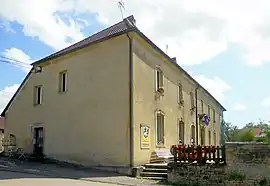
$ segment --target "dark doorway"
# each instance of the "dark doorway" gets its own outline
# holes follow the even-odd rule
[[[37,127],[39,128],[34,128],[34,147],[33,151],[34,155],[39,156],[43,156],[43,144],[44,138],[43,131],[43,127]]]

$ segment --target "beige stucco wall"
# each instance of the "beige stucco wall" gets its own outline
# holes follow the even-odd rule
[[[45,131],[44,148],[45,155],[61,160],[67,160],[88,165],[104,165],[125,166],[129,165],[129,74],[128,67],[129,63],[128,40],[126,34],[98,44],[93,45],[87,48],[59,58],[43,68],[42,73],[32,74],[24,87],[11,106],[6,116],[6,135],[12,133],[16,135],[18,146],[25,148],[30,153],[32,149],[31,140],[31,125],[39,125],[43,126]],[[67,69],[68,77],[68,91],[65,93],[59,93],[58,89],[59,81],[59,72]],[[33,90],[35,85],[43,85],[43,105],[33,106]]]
[[[133,43],[133,48],[134,52],[133,56],[134,62],[133,66],[134,70],[134,110],[135,146],[134,163],[137,165],[149,162],[150,156],[153,151],[160,149],[169,149],[172,144],[178,144],[178,120],[181,119],[184,121],[184,133],[185,137],[184,142],[189,145],[191,138],[191,125],[196,123],[195,118],[195,112],[191,113],[191,108],[189,92],[195,90],[195,84],[180,70],[169,62],[156,51],[151,48],[145,41],[135,35]],[[207,105],[210,104],[212,108],[214,108],[216,112],[216,124],[211,123],[207,130],[210,129],[213,135],[214,130],[217,134],[217,143],[219,143],[220,127],[220,123],[218,117],[222,110],[204,91],[200,90],[198,92],[198,108],[200,105],[200,100],[203,99],[205,105],[204,106],[205,110],[207,109]],[[156,139],[155,127],[156,123],[155,112],[159,109],[165,113],[165,146],[162,148],[156,146]],[[155,89],[155,69],[158,65],[162,70],[164,74],[164,90],[165,88],[164,96],[157,96]],[[150,126],[150,149],[140,149],[140,124],[145,124]],[[178,103],[178,85],[179,81],[182,85],[183,89],[184,106],[180,106]],[[208,132],[206,132],[206,142],[208,142]],[[199,107],[197,113],[201,113]],[[212,145],[214,142],[213,137],[212,138]],[[200,132],[199,134],[199,143],[200,141]]]
[[[2,152],[4,150],[3,143],[2,144],[4,136],[3,130],[2,132],[0,129],[0,152]]]

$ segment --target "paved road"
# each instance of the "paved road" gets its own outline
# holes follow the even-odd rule
[[[71,179],[51,178],[46,176],[42,176],[31,174],[22,173],[6,171],[0,171],[0,186],[37,186],[35,185],[42,186],[61,186],[59,185],[69,186],[73,185],[80,186],[116,186],[116,184],[101,183],[89,181]]]

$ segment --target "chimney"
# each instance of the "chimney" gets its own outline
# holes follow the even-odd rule
[[[170,58],[173,60],[173,62],[177,63],[176,57]]]

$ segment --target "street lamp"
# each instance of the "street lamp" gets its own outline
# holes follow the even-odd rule
[[[195,89],[195,111],[196,125],[196,143],[198,146],[198,127],[199,129],[198,122],[198,110],[197,105],[198,107],[197,99],[198,95],[197,97],[197,92],[199,88],[199,85],[197,85],[197,87]]]

